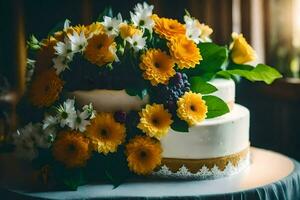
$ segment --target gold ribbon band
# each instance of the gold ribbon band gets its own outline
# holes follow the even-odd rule
[[[193,173],[197,173],[203,166],[205,166],[210,169],[212,168],[216,165],[221,171],[224,171],[225,167],[227,166],[230,161],[232,165],[236,167],[238,165],[239,161],[247,157],[247,156],[249,152],[249,147],[247,147],[247,148],[237,153],[226,156],[214,158],[202,159],[186,159],[168,158],[164,158],[163,157],[161,166],[166,165],[171,171],[175,173],[176,172],[184,165],[185,167],[189,169],[189,171]]]

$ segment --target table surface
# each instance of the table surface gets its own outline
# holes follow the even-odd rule
[[[281,154],[266,150],[251,147],[251,165],[245,170],[239,174],[229,177],[212,180],[173,180],[151,179],[145,179],[137,181],[133,181],[127,182],[114,189],[112,185],[108,184],[92,184],[79,187],[77,191],[65,191],[43,192],[37,192],[37,193],[11,189],[9,190],[21,196],[51,199],[88,199],[105,198],[109,199],[114,198],[137,198],[142,197],[147,199],[168,197],[168,198],[181,196],[186,197],[195,196],[199,197],[242,192],[271,184],[281,180],[288,176],[295,171],[295,161]]]

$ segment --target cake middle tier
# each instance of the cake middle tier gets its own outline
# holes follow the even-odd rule
[[[222,157],[240,152],[249,147],[249,125],[250,115],[248,109],[240,105],[236,104],[231,112],[220,117],[212,119],[208,119],[201,123],[190,128],[188,133],[182,133],[171,130],[167,136],[161,140],[163,151],[163,157],[166,158],[189,159],[201,159]]]

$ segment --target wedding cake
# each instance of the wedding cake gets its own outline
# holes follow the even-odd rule
[[[137,4],[130,14],[130,19],[124,20],[120,14],[114,16],[112,10],[106,9],[93,24],[71,26],[69,20],[65,21],[64,26],[52,31],[47,38],[40,41],[32,35],[27,43],[29,52],[27,79],[27,90],[18,107],[18,114],[20,118],[20,128],[6,140],[14,145],[14,154],[32,166],[37,181],[41,181],[45,184],[53,183],[72,189],[89,181],[109,181],[116,186],[128,179],[137,176],[154,176],[172,178],[187,178],[210,179],[236,174],[250,164],[249,145],[249,109],[235,103],[235,83],[240,77],[253,81],[262,81],[269,84],[282,76],[275,69],[264,64],[251,65],[246,63],[255,60],[255,53],[242,34],[233,33],[231,44],[224,46],[214,44],[210,37],[213,31],[209,26],[201,23],[187,12],[182,22],[152,14],[153,6],[144,3]]]

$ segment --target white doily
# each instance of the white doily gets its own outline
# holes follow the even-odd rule
[[[152,173],[153,176],[165,178],[187,179],[214,179],[222,177],[224,177],[236,174],[240,172],[246,168],[250,165],[250,153],[248,153],[246,157],[240,160],[236,166],[235,166],[230,162],[227,164],[224,170],[220,170],[218,166],[214,165],[214,167],[210,169],[204,165],[198,172],[194,173],[190,172],[187,167],[186,168],[184,164],[183,166],[179,168],[177,172],[173,172],[165,165],[161,166],[159,170],[155,172]]]

